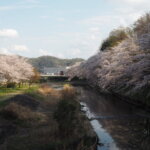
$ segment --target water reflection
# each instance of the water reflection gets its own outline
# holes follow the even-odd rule
[[[98,136],[100,137],[101,143],[104,143],[104,145],[100,147],[98,147],[98,149],[103,150],[150,150],[150,119],[147,117],[140,117],[143,116],[148,116],[150,115],[141,110],[127,103],[108,95],[103,95],[95,92],[90,89],[84,88],[80,88],[81,96],[80,94],[79,100],[81,101],[81,105],[83,105],[86,112],[90,119],[98,116],[101,118],[94,120],[92,120],[91,123]]]

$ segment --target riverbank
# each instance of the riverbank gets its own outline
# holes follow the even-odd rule
[[[133,98],[129,96],[127,96],[123,94],[117,93],[119,92],[114,92],[113,90],[103,89],[96,85],[95,85],[92,83],[86,80],[84,80],[84,83],[82,79],[81,82],[79,78],[77,81],[71,81],[70,84],[72,84],[74,86],[82,86],[90,89],[94,89],[94,91],[100,94],[115,97],[115,98],[126,102],[129,103],[129,104],[141,109],[143,109],[145,111],[150,112],[150,105],[146,102],[148,101],[139,100],[138,95],[137,98]],[[143,96],[144,98],[144,95]]]
[[[3,150],[49,150],[64,150],[68,149],[73,150],[84,150],[82,149],[91,150],[96,150],[96,142],[97,138],[84,114],[80,110],[80,106],[76,99],[76,92],[74,88],[68,85],[62,88],[59,87],[58,90],[52,88],[48,85],[44,84],[35,90],[31,90],[12,97],[7,99],[3,100],[3,105],[0,106],[0,149]]]
[[[78,88],[81,92],[80,97],[79,95],[79,100],[82,106],[94,129],[100,140],[101,146],[98,146],[98,150],[149,150],[150,130],[150,124],[149,113],[145,111],[118,98],[108,94],[102,94],[94,89],[92,89],[88,87],[78,87]]]
[[[19,87],[20,86],[18,86],[11,88],[7,88],[4,86],[0,86],[0,102],[4,100],[12,97],[16,95],[27,93],[32,92],[38,89],[39,88],[39,84],[31,84],[30,86],[27,84],[25,84]]]

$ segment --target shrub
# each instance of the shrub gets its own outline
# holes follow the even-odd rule
[[[150,13],[146,13],[146,14],[136,21],[133,27],[133,30],[136,36],[135,36],[136,38],[136,42],[137,40],[138,44],[142,50],[145,50],[150,49]]]
[[[71,99],[74,99],[76,95],[76,91],[75,88],[74,88],[70,85],[69,84],[65,84],[62,90],[61,89],[61,93],[62,99],[69,99],[67,100]]]
[[[13,119],[23,120],[21,121],[26,120],[44,120],[42,121],[46,120],[46,116],[43,114],[38,112],[34,112],[30,109],[26,107],[25,107],[13,102],[10,103],[6,106],[4,108],[1,112],[2,116],[8,119],[12,119],[15,120]]]
[[[125,29],[120,28],[118,29],[117,29],[111,32],[109,36],[106,40],[104,40],[101,46],[100,50],[103,51],[108,48],[110,48],[116,46],[122,41],[128,37],[127,32],[126,33]]]
[[[78,106],[79,106],[77,102],[75,100],[75,89],[69,85],[67,84],[66,84],[61,92],[62,97],[60,98],[63,99],[59,101],[58,106],[54,114],[54,117],[58,123],[59,131],[62,132],[62,136],[69,136],[69,135],[74,133],[75,130],[74,129],[78,121],[77,113],[79,108]]]
[[[77,116],[76,118],[77,109],[77,105],[75,105],[75,104],[68,100],[61,100],[58,105],[58,107],[54,114],[54,118],[55,118],[58,124],[59,130],[61,133],[62,131],[62,136],[66,136],[65,137],[70,135],[73,134],[74,129],[76,124]]]
[[[58,98],[57,99],[61,96],[60,95],[59,91],[54,89],[55,88],[51,88],[51,87],[47,85],[42,85],[44,86],[41,86],[38,90],[39,93],[45,96],[50,96],[54,98]]]
[[[146,13],[145,15],[141,17],[134,23],[133,28],[134,32],[138,35],[136,36],[142,36],[144,34],[150,33],[150,13]]]

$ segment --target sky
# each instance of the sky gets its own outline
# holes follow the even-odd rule
[[[141,16],[146,13],[150,11],[150,0],[0,0],[0,53],[7,54],[14,54],[21,55],[27,57],[38,57],[44,55],[48,55],[55,56],[61,58],[74,58],[78,57],[86,59],[97,52],[99,48],[102,41],[108,36],[110,31],[120,26],[131,26],[133,22],[137,20]]]

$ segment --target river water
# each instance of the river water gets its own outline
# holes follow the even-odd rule
[[[74,87],[77,89],[78,93],[77,97],[81,105],[81,109],[89,119],[92,127],[95,132],[96,133],[99,140],[99,144],[97,146],[97,150],[150,150],[150,114],[128,103],[110,95],[105,95],[95,91],[95,90],[88,87],[76,86]],[[64,83],[50,83],[50,86],[57,89],[62,89]]]
[[[78,96],[82,109],[85,113],[87,117],[91,120],[90,122],[99,139],[99,143],[97,147],[98,150],[150,150],[150,123],[149,114],[141,110],[130,104],[112,96],[108,95],[104,95],[97,92],[91,89],[92,88],[77,87],[77,88],[80,93]]]

